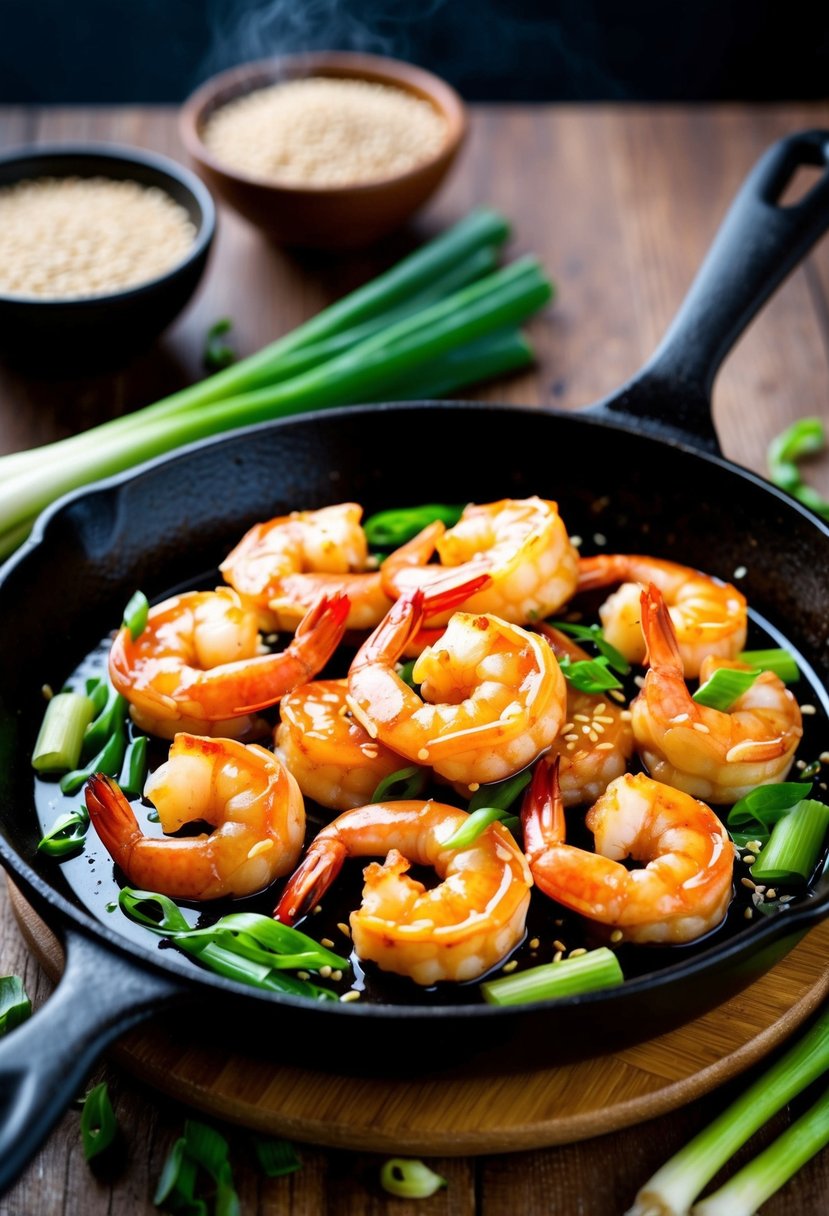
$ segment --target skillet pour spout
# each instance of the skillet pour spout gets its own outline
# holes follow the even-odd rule
[[[101,916],[83,902],[55,861],[39,854],[30,759],[42,712],[41,686],[66,677],[106,636],[137,586],[153,601],[182,586],[203,584],[244,531],[258,519],[348,499],[362,502],[367,513],[389,506],[446,500],[479,502],[536,494],[556,500],[571,533],[604,533],[613,549],[681,559],[725,579],[745,565],[744,591],[759,622],[791,643],[820,712],[829,717],[829,527],[786,494],[718,455],[708,397],[720,362],[765,299],[829,225],[828,134],[808,131],[783,141],[766,154],[744,184],[672,328],[642,373],[612,397],[575,414],[470,402],[390,403],[333,410],[272,422],[205,441],[63,499],[41,517],[29,542],[0,570],[0,636],[16,638],[0,669],[0,859],[29,901],[66,943],[66,972],[53,997],[25,1024],[0,1041],[0,1188],[10,1184],[80,1088],[97,1055],[128,1026],[185,1001],[203,1010],[232,1011],[233,1020],[289,1045],[292,1058],[335,1071],[369,1069],[404,1052],[413,1070],[446,1067],[465,1044],[464,1067],[515,1068],[525,1059],[573,1058],[589,1036],[606,1048],[661,1032],[720,1002],[774,965],[829,909],[829,878],[824,877],[783,911],[671,956],[671,963],[602,993],[518,1007],[487,1006],[477,1000],[450,1006],[319,1003],[252,990],[201,970],[175,953],[126,936],[114,916]],[[399,467],[393,485],[374,453],[395,449],[401,437],[433,422],[475,431],[477,459],[460,465],[451,445],[435,445],[427,468]],[[798,164],[820,164],[825,170],[809,194],[792,208],[779,205],[781,193]],[[581,461],[550,460],[550,452],[590,452],[589,485]],[[507,432],[518,438],[511,457],[503,441]],[[217,1046],[228,1046],[216,1017]],[[221,493],[203,495],[204,485],[221,487]]]

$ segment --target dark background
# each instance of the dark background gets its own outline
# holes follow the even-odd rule
[[[211,73],[246,59],[316,48],[361,50],[407,58],[448,78],[469,100],[794,100],[829,96],[829,8],[822,0],[550,0],[286,0],[25,0],[0,0],[0,103],[178,102]]]

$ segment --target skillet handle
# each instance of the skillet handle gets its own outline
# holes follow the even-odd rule
[[[656,431],[669,432],[699,448],[720,452],[711,414],[711,392],[715,376],[729,351],[761,307],[829,226],[829,131],[811,130],[789,136],[772,145],[752,169],[735,198],[675,318],[653,356],[633,380],[615,396],[593,408],[593,412],[620,414],[651,421]],[[799,168],[806,166],[822,168],[823,172],[799,202],[783,206],[779,201]],[[666,401],[671,401],[671,415],[666,416]]]
[[[81,1092],[85,1080],[106,1046],[123,1032],[165,1004],[185,996],[186,987],[165,976],[142,969],[79,932],[68,931],[65,938],[66,961],[64,973],[54,993],[34,1015],[0,1040],[0,1195],[14,1182],[65,1110]]]

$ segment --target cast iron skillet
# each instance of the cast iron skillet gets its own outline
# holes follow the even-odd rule
[[[421,1072],[461,1059],[490,1070],[577,1053],[651,1035],[711,1007],[771,967],[829,908],[829,876],[782,912],[619,989],[515,1009],[484,1006],[319,1005],[255,992],[197,969],[172,951],[138,946],[92,916],[69,889],[56,862],[37,856],[30,755],[42,711],[41,684],[60,682],[112,627],[129,595],[139,586],[152,599],[211,570],[248,525],[271,514],[353,498],[371,512],[385,506],[434,500],[484,501],[533,493],[556,499],[571,533],[607,535],[608,549],[670,555],[726,578],[745,565],[744,589],[753,608],[796,646],[826,711],[829,666],[829,528],[788,496],[720,456],[710,414],[710,388],[721,361],[752,316],[829,224],[829,132],[792,135],[768,151],[746,180],[664,343],[640,374],[611,398],[573,415],[495,405],[426,402],[348,408],[260,426],[200,444],[68,498],[44,515],[28,545],[0,571],[0,636],[5,640],[0,692],[0,857],[16,883],[65,942],[65,976],[44,1008],[0,1044],[0,1188],[11,1181],[78,1091],[98,1053],[129,1026],[178,1002],[199,1002],[199,1022],[223,1049],[227,1025],[264,1023],[275,1053],[342,1071],[394,1071],[400,1059]],[[798,166],[823,166],[819,181],[797,206],[776,203]],[[415,467],[392,456],[413,434],[428,439],[429,459]]]

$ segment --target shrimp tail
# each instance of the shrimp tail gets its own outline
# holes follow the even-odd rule
[[[536,765],[533,776],[522,803],[521,816],[524,839],[524,851],[531,866],[549,845],[562,843],[565,838],[565,824],[564,809],[559,780],[559,755],[551,763],[543,757]]]
[[[91,822],[105,847],[115,861],[122,866],[133,846],[142,835],[138,822],[129,803],[115,781],[102,773],[95,773],[89,778],[85,790],[85,799]]]
[[[629,573],[627,561],[623,555],[608,554],[579,558],[577,592],[584,592],[605,587],[614,583],[625,581],[629,578]]]
[[[409,641],[419,630],[424,618],[424,591],[418,588],[395,601],[386,616],[364,643],[353,660],[351,671],[357,671],[387,655],[400,656]]]
[[[683,673],[683,663],[677,642],[674,626],[662,594],[653,582],[641,594],[641,622],[646,645],[646,663],[652,667],[665,668]]]
[[[333,654],[343,637],[350,605],[349,597],[340,591],[330,595],[323,595],[310,609],[301,620],[289,648],[293,656],[307,667],[307,678],[313,677],[325,664]]]
[[[474,594],[492,581],[490,574],[483,573],[472,578],[466,578],[461,582],[450,576],[431,585],[423,598],[424,615],[429,616],[450,610],[462,604]]]
[[[333,883],[339,873],[347,854],[346,846],[337,837],[327,836],[314,842],[309,848],[305,858],[288,881],[273,915],[274,919],[286,925],[292,925],[315,906]]]

